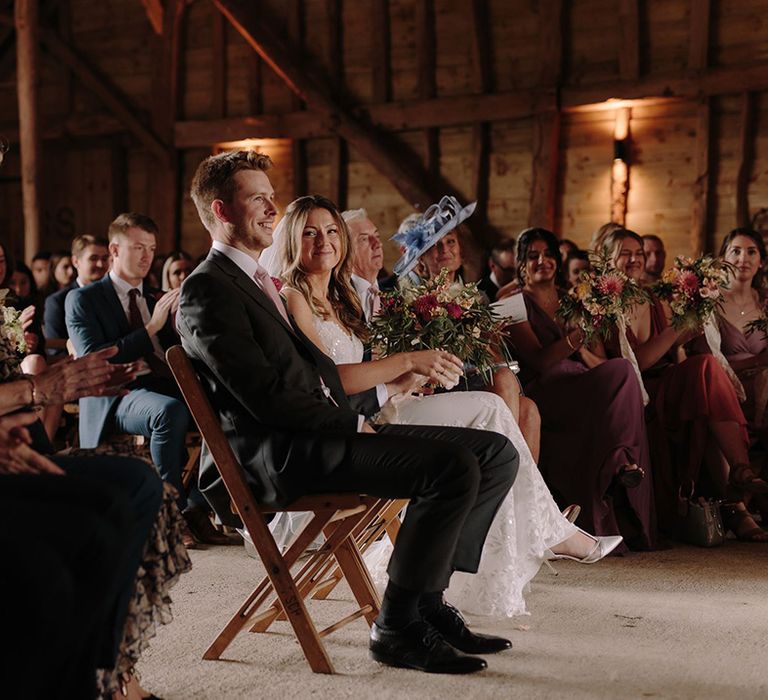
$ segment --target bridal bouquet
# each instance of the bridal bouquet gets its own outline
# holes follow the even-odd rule
[[[561,299],[557,315],[567,323],[578,326],[585,334],[585,342],[589,343],[596,335],[606,339],[613,328],[623,322],[625,315],[633,305],[641,303],[647,299],[647,295],[637,283],[615,268],[604,255],[590,255],[591,268],[581,273],[578,283]]]
[[[730,264],[710,256],[704,256],[696,259],[680,256],[675,259],[674,266],[663,274],[662,279],[652,287],[652,292],[661,299],[669,303],[672,313],[672,326],[677,330],[694,330],[705,326],[714,316],[723,303],[723,291],[728,285],[732,268]]]
[[[5,299],[10,290],[3,288],[0,292],[0,381],[5,381],[19,375],[22,356],[26,351],[26,343],[24,337],[24,333],[20,319],[20,312],[5,305]]]
[[[474,367],[488,384],[492,382],[492,372],[498,361],[499,352],[506,361],[511,361],[503,330],[506,322],[496,318],[475,284],[448,283],[445,270],[436,278],[381,294],[381,309],[372,322],[371,344],[381,356],[426,349],[439,349],[453,353],[467,365]]]

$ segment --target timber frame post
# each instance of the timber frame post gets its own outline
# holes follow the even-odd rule
[[[41,240],[41,193],[40,172],[41,146],[37,89],[39,76],[39,25],[38,0],[15,0],[15,18],[17,58],[17,81],[20,134],[21,172],[24,225],[24,257],[28,265],[39,249]]]

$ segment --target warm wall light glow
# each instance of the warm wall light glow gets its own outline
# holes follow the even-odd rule
[[[284,140],[280,139],[263,139],[252,138],[240,140],[216,143],[214,147],[214,153],[230,150],[257,150],[263,152],[275,147],[279,144],[282,144]]]

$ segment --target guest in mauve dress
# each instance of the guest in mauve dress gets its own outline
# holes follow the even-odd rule
[[[713,496],[727,500],[723,510],[726,524],[737,537],[750,541],[766,541],[768,534],[761,532],[744,508],[743,499],[746,492],[768,491],[768,486],[749,465],[746,421],[733,385],[724,370],[712,355],[704,354],[688,357],[682,346],[701,335],[700,331],[687,332],[675,330],[669,323],[667,306],[651,295],[649,303],[637,305],[628,320],[627,337],[634,350],[650,399],[648,420],[655,471],[656,497],[660,526],[673,533],[679,491],[694,481],[697,495]],[[644,270],[643,242],[639,235],[626,229],[619,229],[606,236],[603,248],[620,270],[639,282]],[[708,443],[719,449],[721,459],[704,459],[712,456]],[[617,343],[608,343],[608,354],[618,354]]]
[[[539,468],[555,497],[563,503],[579,503],[583,507],[579,521],[582,526],[602,535],[622,534],[631,548],[648,549],[655,544],[655,519],[642,400],[639,384],[630,363],[623,359],[604,359],[602,346],[585,348],[582,330],[564,330],[555,319],[562,287],[561,264],[557,240],[551,232],[538,228],[525,230],[518,239],[517,260],[528,320],[510,327],[509,332],[521,363],[521,376],[527,395],[535,401],[542,416],[542,446]]]
[[[768,341],[762,332],[747,333],[747,324],[760,318],[766,294],[764,267],[767,255],[762,235],[751,229],[738,228],[733,230],[724,238],[720,251],[720,256],[735,267],[719,317],[719,328],[721,335],[721,350],[736,373],[745,390],[746,400],[742,405],[747,422],[750,444],[759,458],[764,461],[768,443],[768,418],[766,409],[768,402]],[[761,512],[763,525],[768,521],[768,496],[758,493],[752,500]],[[695,351],[710,352],[706,344],[696,342]],[[766,468],[764,463],[761,470],[765,475]]]

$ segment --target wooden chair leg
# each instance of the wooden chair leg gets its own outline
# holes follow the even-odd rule
[[[364,615],[370,627],[378,616],[381,606],[381,601],[378,593],[354,541],[348,537],[334,553],[339,566],[354,596],[361,608],[369,607],[371,609]]]
[[[364,512],[362,515],[356,515],[341,521],[335,525],[331,524],[325,526],[327,539],[319,550],[307,561],[299,572],[292,578],[303,600],[312,593],[319,578],[319,574],[327,568],[326,563],[354,529],[360,519],[366,517]],[[279,598],[273,601],[268,612],[261,614],[251,628],[250,632],[265,632],[275,621],[286,619],[286,613],[281,607]],[[310,539],[303,537],[308,527],[299,534],[284,558],[288,566],[292,565],[300,553],[304,551],[318,533],[316,532]],[[295,548],[298,554],[293,557]],[[299,550],[300,543],[305,545]],[[328,515],[326,522],[331,519]],[[306,543],[302,542],[308,539]]]
[[[276,594],[301,646],[308,663],[314,672],[330,674],[335,672],[333,666],[307,610],[302,597],[291,575],[289,565],[280,553],[274,540],[261,514],[247,513],[243,519],[248,530],[255,542],[272,587]],[[203,659],[218,659],[237,634],[248,622],[258,608],[244,604],[204,654]]]
[[[407,502],[402,500],[392,501],[382,500],[379,514],[380,522],[379,527],[366,528],[357,534],[358,552],[362,554],[376,541],[382,532],[386,531],[393,545],[399,531],[400,524],[398,516]],[[345,575],[337,565],[328,575],[322,586],[318,587],[313,596],[316,600],[325,600],[335,588]]]

